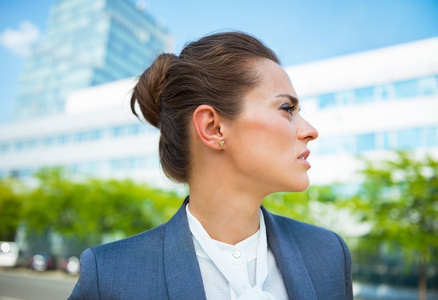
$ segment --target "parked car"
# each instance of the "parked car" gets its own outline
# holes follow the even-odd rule
[[[19,249],[18,245],[14,242],[6,241],[0,241],[0,266],[5,267],[15,267],[17,264],[19,256]]]
[[[36,271],[44,271],[57,268],[56,267],[56,260],[54,256],[48,253],[40,253],[32,255],[29,259],[28,264],[30,268]]]
[[[62,270],[69,274],[74,275],[79,274],[80,266],[80,262],[77,256],[74,255],[67,258],[61,259],[60,266]]]

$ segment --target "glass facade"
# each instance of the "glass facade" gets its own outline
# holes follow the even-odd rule
[[[414,97],[429,96],[438,95],[438,75],[434,75],[425,77],[390,83],[384,85],[364,87],[348,91],[341,91],[319,95],[317,96],[318,102],[318,108],[323,109],[345,105],[353,105],[372,102],[392,100],[413,98]]]
[[[47,136],[38,136],[21,139],[0,142],[0,155],[6,155],[15,152],[19,152],[25,155],[33,151],[57,148],[60,152],[65,147],[76,145],[90,146],[104,140],[109,141],[114,141],[118,140],[123,143],[123,139],[133,137],[144,139],[159,134],[158,129],[144,124],[130,123],[86,130]],[[89,161],[80,161],[70,164],[58,165],[73,174],[88,175],[98,175],[102,172],[112,172],[159,169],[159,160],[158,153],[131,157],[120,153],[118,157],[105,160]],[[32,176],[39,169],[31,168],[8,168],[0,167],[0,178],[11,176],[24,179]]]
[[[322,155],[326,155],[340,153],[345,153],[355,155],[370,151],[389,150],[410,150],[425,149],[438,146],[438,128],[435,124],[431,126],[406,128],[397,130],[380,132],[370,132],[361,134],[346,136],[336,136],[328,138],[320,138],[315,142],[319,144],[317,152]],[[309,96],[304,100],[311,99],[316,101],[318,109],[322,111],[329,109],[336,109],[342,106],[349,106],[360,105],[366,103],[372,103],[377,107],[383,101],[393,100],[395,101],[408,99],[408,101],[416,101],[418,97],[436,97],[438,94],[438,75],[432,75],[402,81],[390,82],[384,84],[334,92],[313,96]]]
[[[51,9],[49,16],[47,35],[42,43],[35,47],[31,56],[28,60],[19,81],[14,115],[15,119],[24,119],[30,117],[52,114],[63,111],[66,98],[72,91],[129,77],[139,76],[152,61],[157,54],[166,50],[168,43],[168,32],[149,15],[136,9],[133,3],[126,0],[61,0],[55,2]]]
[[[374,133],[375,132],[349,136],[326,138],[317,139],[315,143],[319,143],[318,153],[322,155],[341,153],[358,154],[369,151],[388,150],[415,150],[438,146],[438,127],[434,126],[428,127],[421,127]]]
[[[128,124],[126,125],[119,125],[111,127],[97,128],[83,131],[73,132],[69,134],[64,133],[57,135],[34,137],[26,139],[21,139],[14,141],[6,141],[0,143],[0,154],[10,152],[15,150],[18,151],[31,151],[36,148],[57,147],[68,145],[83,143],[90,143],[99,141],[103,139],[119,138],[136,135],[141,135],[147,133],[154,133],[158,134],[158,129],[151,126],[144,126],[144,124]]]
[[[149,155],[130,157],[125,157],[115,158],[108,160],[80,162],[62,165],[58,165],[57,167],[61,167],[71,174],[80,175],[96,176],[105,171],[109,172],[134,171],[139,170],[143,171],[158,170],[160,166],[159,158],[158,154]],[[0,178],[13,177],[15,178],[26,179],[33,176],[40,169],[32,168],[17,168],[12,170],[0,169]]]

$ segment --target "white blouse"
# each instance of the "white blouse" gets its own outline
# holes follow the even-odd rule
[[[262,211],[260,209],[260,228],[255,234],[240,242],[235,245],[226,244],[212,239],[210,237],[201,224],[190,212],[187,204],[186,209],[189,224],[200,268],[207,300],[224,299],[237,300],[250,299],[254,300],[259,299],[276,299],[280,300],[288,298],[285,286],[272,251],[268,248],[264,220]]]

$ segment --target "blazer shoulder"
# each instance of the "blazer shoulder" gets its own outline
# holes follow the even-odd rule
[[[282,216],[272,215],[274,219],[296,242],[299,248],[305,252],[311,253],[320,248],[323,249],[331,249],[336,253],[341,254],[348,262],[351,258],[348,248],[343,238],[336,233],[330,230],[314,225],[306,223]]]
[[[166,223],[159,226],[149,230],[127,238],[104,244],[91,248],[97,257],[110,255],[112,254],[120,257],[120,254],[125,252],[131,255],[139,251],[149,250],[149,251],[153,250],[158,247],[162,247],[162,244]]]
[[[81,263],[81,272],[77,282],[71,294],[67,300],[91,299],[99,299],[99,287],[97,277],[97,269],[95,257],[94,252],[90,249],[86,249],[82,254],[80,259]]]
[[[344,240],[336,233],[327,229],[295,220],[285,217],[276,215],[272,215],[275,223],[282,228],[282,232],[289,235],[289,238],[293,239],[299,249],[310,276],[314,283],[328,282],[329,277],[332,281],[328,290],[317,290],[317,294],[323,297],[324,293],[337,286],[336,293],[341,293],[337,299],[353,299],[352,292],[351,263],[351,258],[349,250]],[[322,286],[318,283],[317,286]]]
[[[152,297],[160,298],[165,289],[162,285],[164,281],[157,281],[157,276],[163,273],[163,262],[162,258],[163,248],[163,240],[165,224],[136,235],[131,237],[87,249],[81,254],[81,270],[79,279],[69,299],[69,300],[80,299],[109,299],[116,295],[121,299],[137,299],[142,297],[142,293],[146,293]]]
[[[280,224],[293,234],[295,238],[313,238],[317,237],[325,239],[333,239],[337,240],[339,238],[339,235],[332,231],[325,228],[303,222],[286,217],[278,215],[272,214],[274,220]]]

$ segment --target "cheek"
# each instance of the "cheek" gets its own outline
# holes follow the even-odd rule
[[[293,134],[290,122],[285,118],[280,118],[276,115],[271,118],[267,117],[261,118],[253,118],[249,120],[246,120],[239,131],[239,135],[240,139],[243,143],[242,147],[248,146],[253,148],[252,151],[266,153],[264,154],[272,153],[276,153],[278,150],[290,147],[293,142]]]
[[[275,144],[277,147],[283,145],[290,144],[291,140],[292,133],[291,128],[289,121],[285,118],[277,118],[278,119],[273,118],[267,119],[261,122],[254,121],[247,125],[255,131],[256,131],[261,141],[271,144]]]

